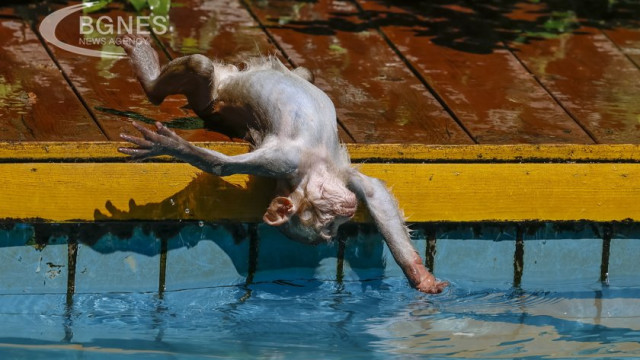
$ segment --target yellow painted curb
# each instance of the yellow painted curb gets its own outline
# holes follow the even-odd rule
[[[414,163],[398,164],[366,163],[358,166],[363,173],[383,179],[390,186],[409,220],[415,222],[438,221],[463,221],[584,220],[601,221],[640,220],[640,164],[634,163]],[[59,222],[114,220],[202,220],[259,221],[271,195],[273,182],[241,175],[218,178],[181,163],[123,163],[113,162],[55,163],[0,163],[0,184],[4,185],[0,197],[0,219],[38,220]],[[356,218],[360,221],[366,219],[361,211]]]

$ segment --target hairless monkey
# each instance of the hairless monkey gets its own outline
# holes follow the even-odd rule
[[[275,195],[262,219],[269,225],[276,226],[287,236],[298,241],[311,244],[331,241],[340,225],[348,221],[354,214],[359,200],[365,203],[393,256],[414,288],[427,293],[439,293],[447,286],[447,282],[439,282],[425,267],[413,246],[401,212],[394,197],[380,180],[366,176],[350,166],[348,154],[338,137],[335,108],[328,96],[313,84],[311,72],[301,66],[290,72],[276,57],[265,57],[248,60],[241,71],[235,66],[212,61],[203,55],[193,55],[177,58],[161,69],[157,54],[150,44],[149,40],[138,35],[125,35],[119,39],[132,63],[135,73],[150,101],[157,105],[168,95],[184,94],[195,113],[229,136],[246,138],[254,149],[249,153],[233,156],[194,146],[158,122],[154,132],[134,122],[142,137],[121,134],[121,138],[137,146],[118,149],[136,160],[163,155],[169,155],[215,175],[246,174],[276,178]]]

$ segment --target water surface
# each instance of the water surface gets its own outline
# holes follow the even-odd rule
[[[76,294],[70,307],[64,295],[0,295],[0,358],[54,359],[150,358],[157,359],[236,358],[287,359],[345,359],[434,358],[559,358],[640,357],[640,287],[615,288],[596,283],[567,284],[552,291],[511,289],[499,290],[479,286],[473,283],[454,284],[443,294],[436,296],[422,294],[409,288],[403,278],[389,278],[371,281],[338,283],[331,281],[275,281],[242,286],[215,287],[165,292],[161,298],[156,293],[122,293]]]

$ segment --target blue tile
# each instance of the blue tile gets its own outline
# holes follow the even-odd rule
[[[236,240],[222,225],[201,225],[190,225],[182,229],[179,234],[168,241],[168,249],[166,268],[166,290],[190,289],[214,286],[244,284],[248,275],[249,253],[249,238]]]
[[[103,236],[94,244],[90,245],[80,243],[78,247],[76,266],[76,293],[115,292],[150,292],[158,290],[160,258],[160,240],[155,237],[153,233],[145,233],[141,227],[135,227],[131,238],[121,238],[110,233]]]
[[[440,231],[436,235],[436,252],[434,262],[434,274],[439,278],[448,281],[457,286],[507,289],[512,286],[514,271],[513,261],[514,257],[516,230],[514,226],[498,227],[487,225],[475,230],[469,226],[461,225]]]
[[[611,286],[640,286],[640,224],[615,224],[615,230],[616,230],[611,240],[610,249],[608,279]]]
[[[275,228],[261,223],[258,227],[259,246],[258,251],[257,271],[254,278],[254,282],[280,280],[314,279],[321,280],[336,280],[337,252],[338,246],[336,242],[314,246],[296,242],[286,237]]]
[[[532,289],[557,289],[569,285],[597,285],[599,280],[602,256],[602,240],[593,230],[591,226],[586,225],[582,227],[564,229],[553,224],[546,224],[533,232],[525,232],[524,237],[524,266],[522,280],[522,287]]]
[[[344,281],[361,281],[366,280],[398,277],[403,278],[405,277],[401,269],[397,264],[383,238],[374,226],[365,225],[358,227],[357,233],[347,238],[345,247],[344,266]],[[422,228],[412,232],[412,242],[414,247],[418,252],[425,263],[426,241],[426,236]]]
[[[66,237],[52,237],[48,239],[48,244],[41,248],[35,246],[34,237],[34,229],[30,225],[16,224],[11,230],[0,230],[0,294],[43,293],[66,293],[67,287],[67,275],[68,249]]]

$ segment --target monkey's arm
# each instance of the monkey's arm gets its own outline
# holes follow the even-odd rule
[[[420,291],[428,293],[439,293],[449,284],[445,282],[437,282],[435,278],[424,266],[420,257],[412,244],[401,213],[394,198],[382,181],[364,175],[357,171],[353,170],[349,179],[348,186],[366,205],[380,232],[383,236],[394,258],[403,271],[412,286]]]
[[[198,147],[185,140],[157,121],[156,126],[158,131],[154,132],[137,123],[132,124],[140,131],[144,138],[136,137],[124,134],[120,135],[123,139],[138,146],[134,148],[125,147],[117,150],[123,153],[131,155],[133,159],[138,160],[156,156],[169,155],[186,162],[204,171],[220,176],[235,174],[246,174],[273,177],[281,177],[293,173],[298,167],[298,153],[292,149],[285,152],[286,146],[264,146],[246,154],[234,156],[228,156],[215,151]]]

